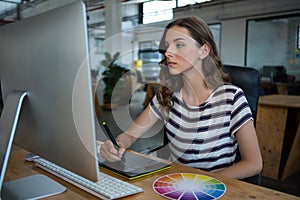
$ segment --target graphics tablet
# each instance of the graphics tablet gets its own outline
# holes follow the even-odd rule
[[[111,162],[105,161],[98,153],[98,160],[99,166],[112,172],[116,174],[126,178],[130,180],[142,177],[159,171],[167,169],[171,167],[171,165],[165,163],[150,159],[134,153],[128,151],[124,153],[122,161]]]

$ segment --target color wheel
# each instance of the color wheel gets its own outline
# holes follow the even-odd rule
[[[173,174],[165,175],[155,180],[153,184],[153,188],[156,193],[160,195],[169,199],[175,200],[208,200],[217,199],[221,197],[226,192],[226,187],[223,183],[216,179],[208,176],[198,174],[188,173],[175,173]]]

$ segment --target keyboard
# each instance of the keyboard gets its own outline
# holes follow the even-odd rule
[[[138,193],[143,192],[143,189],[134,185],[118,179],[103,173],[99,172],[99,176],[98,182],[94,182],[89,180],[70,171],[51,162],[45,159],[39,157],[33,160],[35,162],[36,166],[41,168],[78,187],[102,199],[114,199],[123,197]]]

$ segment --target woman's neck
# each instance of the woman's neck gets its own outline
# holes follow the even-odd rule
[[[210,91],[205,83],[204,79],[201,73],[195,73],[197,72],[193,73],[192,73],[188,76],[184,75],[183,79],[182,96],[184,100],[188,105],[192,105],[196,106],[201,104],[207,100],[210,95],[212,91]]]

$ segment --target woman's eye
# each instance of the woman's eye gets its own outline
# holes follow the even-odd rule
[[[185,44],[180,43],[176,44],[176,46],[177,48],[181,48],[185,46],[183,45]]]

